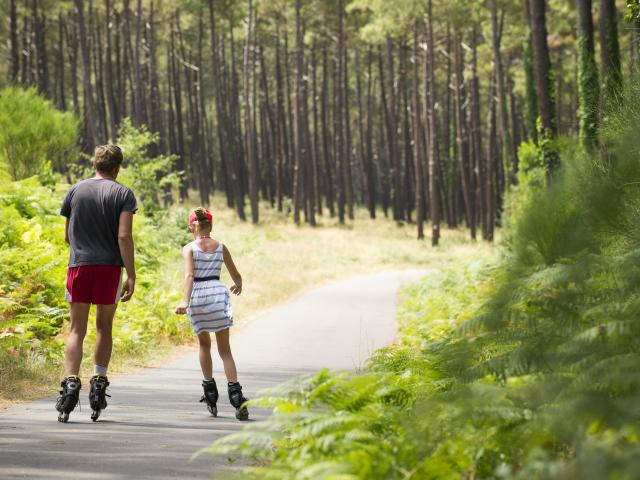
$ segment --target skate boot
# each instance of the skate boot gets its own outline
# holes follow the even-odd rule
[[[242,389],[241,385],[237,382],[233,383],[228,383],[228,389],[229,399],[232,406],[236,407],[236,418],[243,421],[249,419],[249,413],[246,406],[242,405],[248,400],[242,395]]]
[[[202,384],[204,393],[199,402],[206,402],[208,409],[212,416],[217,417],[217,402],[219,395],[216,384],[214,379],[210,380],[211,381],[204,380]]]
[[[61,383],[62,389],[56,403],[56,410],[59,412],[58,421],[64,423],[68,422],[69,415],[74,409],[78,403],[79,399],[79,393],[81,386],[81,382],[78,376],[68,376]]]
[[[92,411],[91,419],[95,422],[99,418],[101,411],[107,407],[106,397],[110,397],[110,395],[106,394],[106,388],[110,385],[106,376],[94,375],[90,381],[91,388],[90,386],[89,400]]]

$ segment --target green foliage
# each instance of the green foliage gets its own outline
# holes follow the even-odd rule
[[[58,166],[64,165],[76,155],[75,144],[78,132],[78,120],[72,112],[62,112],[56,109],[51,102],[38,94],[35,88],[24,89],[17,87],[7,87],[0,91],[0,163],[4,163],[4,168],[14,180],[23,179],[40,173],[52,164]]]
[[[209,451],[229,455],[243,453],[252,456],[261,466],[248,469],[257,478],[289,479],[306,478],[394,478],[637,479],[640,454],[640,322],[640,138],[640,91],[630,92],[622,109],[600,130],[608,155],[591,157],[564,141],[556,144],[563,162],[549,187],[544,186],[544,159],[533,143],[520,146],[522,184],[512,200],[518,207],[510,211],[502,258],[493,265],[454,266],[405,290],[402,301],[400,342],[375,353],[365,374],[353,375],[321,373],[267,394],[253,404],[275,407],[274,413],[267,422],[216,442]]]
[[[144,126],[139,129],[134,126],[128,118],[123,121],[118,136],[118,145],[122,148],[124,156],[124,163],[117,180],[132,189],[136,194],[144,209],[145,213],[151,215],[160,209],[160,199],[164,196],[166,188],[177,188],[180,173],[171,171],[177,157],[173,155],[160,155],[152,158],[148,152],[150,146],[158,141],[158,135],[151,132]]]
[[[311,378],[297,378],[265,393],[254,405],[274,408],[274,415],[267,421],[252,425],[244,431],[221,439],[208,451],[233,455],[238,449],[254,453],[257,460],[270,462],[269,468],[255,467],[249,469],[250,476],[256,478],[297,478],[302,479],[335,478],[353,479],[364,478],[382,478],[399,467],[399,456],[404,451],[402,426],[388,422],[386,417],[399,414],[412,395],[397,380],[394,375],[370,375],[350,376],[322,371]]]
[[[627,0],[626,5],[627,3],[627,10],[625,14],[625,20],[629,22],[636,23],[640,24],[640,0]]]

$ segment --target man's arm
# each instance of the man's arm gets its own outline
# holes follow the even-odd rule
[[[127,274],[127,278],[123,287],[121,301],[125,302],[129,300],[133,294],[135,286],[135,281],[136,277],[134,259],[134,245],[132,233],[133,212],[124,211],[120,214],[119,223],[118,241],[121,255]]]
[[[69,235],[69,218],[67,217],[65,221],[65,242],[68,244],[70,244]]]

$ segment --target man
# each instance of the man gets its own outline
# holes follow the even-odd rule
[[[89,398],[93,412],[91,417],[94,422],[106,406],[107,371],[112,349],[112,324],[118,301],[127,302],[133,294],[135,285],[134,246],[132,234],[133,215],[137,209],[136,199],[131,190],[116,182],[123,159],[122,149],[114,145],[103,145],[95,148],[93,163],[96,176],[79,182],[71,187],[62,204],[61,215],[66,216],[65,239],[70,246],[70,257],[67,274],[66,289],[66,298],[70,305],[71,326],[65,352],[66,378],[61,382],[62,389],[55,408],[59,411],[58,421],[66,422],[78,402],[81,381],[78,376],[82,357],[83,341],[86,334],[89,312],[92,303],[96,305],[96,343],[94,353],[94,375],[91,379]],[[123,265],[127,274],[127,280],[122,285],[121,276]]]

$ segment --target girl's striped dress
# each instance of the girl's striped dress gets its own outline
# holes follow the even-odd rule
[[[194,285],[191,296],[188,314],[193,329],[197,335],[203,331],[214,332],[226,329],[233,325],[232,312],[229,290],[220,280],[213,280],[197,281],[197,279],[214,276],[219,277],[223,261],[223,246],[221,242],[214,252],[205,252],[193,241],[191,245],[194,262]]]

